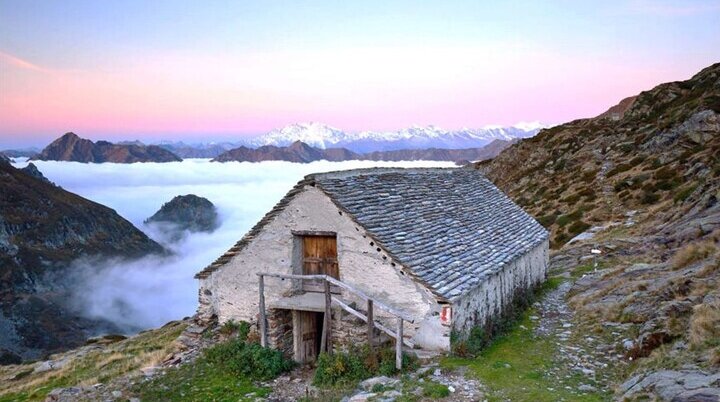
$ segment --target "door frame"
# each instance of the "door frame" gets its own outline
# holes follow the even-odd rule
[[[321,342],[325,329],[323,324],[324,322],[324,313],[322,312],[302,310],[292,310],[293,358],[297,363],[306,364],[315,362],[321,352],[320,348]],[[304,340],[302,339],[303,333],[301,314],[315,314],[317,326],[315,333],[316,333],[314,341],[316,354],[310,358],[307,358],[303,350],[303,344]]]
[[[340,267],[339,262],[341,253],[337,232],[330,231],[290,230],[293,237],[292,266],[293,273],[299,275],[304,275],[304,238],[309,237],[331,237],[335,238],[336,256],[337,263],[338,281],[340,278]],[[303,280],[299,280],[294,285],[295,290],[300,291],[305,291],[318,292],[323,291],[323,287],[321,283],[314,290],[312,286],[306,288],[305,284],[309,281]],[[341,294],[341,288],[335,285],[331,285],[331,292],[337,294]]]

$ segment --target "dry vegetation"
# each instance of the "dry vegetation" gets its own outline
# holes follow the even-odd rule
[[[68,352],[52,356],[51,360],[57,368],[44,370],[43,362],[25,364],[21,365],[0,366],[0,401],[41,401],[54,388],[82,385],[88,386],[99,383],[105,383],[122,375],[137,371],[142,368],[158,366],[175,348],[174,341],[187,325],[180,322],[172,322],[161,328],[144,332],[135,337],[108,344],[101,342],[93,344]]]

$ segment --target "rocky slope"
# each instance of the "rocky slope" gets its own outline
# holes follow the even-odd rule
[[[88,335],[101,328],[113,328],[111,324],[94,322],[81,318],[65,307],[62,277],[69,264],[79,257],[99,255],[132,258],[152,253],[163,253],[164,249],[112,210],[66,191],[10,165],[0,163],[0,267],[0,360],[11,361],[20,358],[36,358],[48,352],[60,350],[82,344]]]
[[[387,151],[377,151],[363,154],[359,154],[344,148],[329,148],[323,149],[310,146],[302,142],[297,141],[287,147],[279,147],[271,145],[263,146],[256,149],[248,148],[243,146],[226,152],[216,157],[213,161],[225,162],[229,161],[256,162],[271,160],[280,160],[301,163],[307,163],[320,160],[337,161],[358,160],[391,161],[429,160],[438,161],[475,161],[488,159],[493,157],[515,141],[495,140],[482,148],[454,149],[431,148],[427,149],[410,149]]]
[[[155,224],[161,226],[163,231],[167,233],[173,241],[182,237],[183,232],[187,231],[192,232],[212,232],[219,227],[220,223],[218,214],[215,205],[205,198],[190,194],[175,197],[170,201],[166,203],[152,216],[145,221],[145,224]]]
[[[88,163],[101,163],[105,162],[120,163],[151,162],[165,162],[182,161],[179,157],[166,149],[153,145],[140,145],[135,143],[115,144],[105,141],[93,141],[81,138],[73,133],[67,133],[54,141],[39,153],[30,159],[35,160],[74,161]]]
[[[570,291],[568,300],[588,333],[608,333],[607,342],[633,364],[629,370],[634,376],[618,388],[618,397],[630,400],[646,398],[664,400],[716,400],[720,394],[720,382],[713,380],[720,369],[720,236],[720,112],[720,63],[704,69],[687,81],[666,83],[627,99],[596,118],[582,119],[541,131],[536,137],[516,143],[491,161],[477,164],[493,181],[552,231],[552,246],[556,249],[555,258],[581,277]],[[601,249],[597,270],[593,267],[590,249]]]

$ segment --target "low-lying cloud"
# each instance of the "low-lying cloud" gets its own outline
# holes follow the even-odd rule
[[[132,262],[84,257],[73,264],[73,274],[68,278],[71,282],[74,304],[89,318],[109,320],[129,332],[161,325],[168,321],[195,314],[197,299],[197,283],[193,276],[229,248],[302,177],[308,173],[374,166],[452,166],[445,162],[378,162],[364,161],[330,162],[322,161],[305,164],[282,162],[244,163],[212,163],[207,160],[189,160],[181,162],[165,163],[106,164],[84,164],[72,162],[34,162],[44,175],[57,184],[68,190],[112,208],[151,237],[176,253],[171,257],[150,256]],[[208,199],[216,205],[222,224],[214,233],[192,233],[176,242],[170,242],[154,227],[145,225],[143,221],[152,215],[175,195],[194,194]]]

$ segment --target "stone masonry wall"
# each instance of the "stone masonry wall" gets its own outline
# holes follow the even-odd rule
[[[293,319],[291,310],[279,309],[269,309],[267,317],[268,327],[268,340],[269,346],[282,352],[288,358],[292,358],[294,350],[293,337]]]
[[[502,270],[489,276],[480,286],[457,300],[453,304],[452,320],[453,328],[460,336],[467,335],[472,328],[476,326],[486,327],[492,319],[501,318],[503,313],[511,306],[516,296],[532,290],[546,279],[549,260],[549,244],[546,240],[528,253],[509,264]]]

